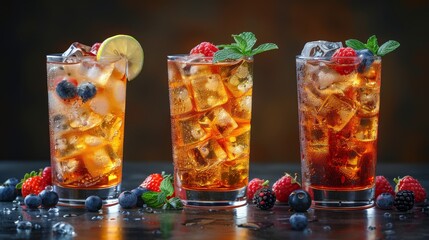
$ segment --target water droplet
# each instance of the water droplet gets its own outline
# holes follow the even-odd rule
[[[45,187],[45,190],[48,191],[53,191],[53,187],[50,185],[49,185]]]
[[[369,226],[368,229],[371,230],[375,230],[377,228],[374,226]]]
[[[162,231],[160,229],[156,229],[155,231],[154,229],[152,233],[155,235],[162,235]]]
[[[149,213],[153,213],[154,212],[152,208],[150,207],[146,207],[145,210],[145,212]]]
[[[11,210],[8,208],[3,208],[3,214],[7,215],[11,214]]]
[[[133,220],[137,221],[141,220],[141,218],[134,218]]]
[[[386,229],[392,229],[393,228],[393,224],[391,223],[386,223],[385,225]]]
[[[126,221],[129,221],[129,218],[125,218],[122,220]]]
[[[18,217],[19,222],[20,221],[24,219],[23,218],[20,214]]]
[[[405,220],[408,218],[404,215],[399,215],[399,220]]]
[[[59,208],[55,207],[51,208],[48,210],[48,213],[58,213],[59,212]]]
[[[390,214],[392,213],[386,212],[384,214],[385,219],[386,218],[391,218],[392,215]]]
[[[105,217],[101,216],[94,216],[90,219],[93,220],[101,220]]]
[[[38,214],[34,217],[39,218],[42,216],[39,214]]]
[[[74,214],[66,214],[62,216],[65,218],[71,217],[75,217],[78,215]]]
[[[383,232],[387,235],[391,235],[395,234],[395,231],[391,230],[387,230]]]
[[[338,206],[342,206],[342,202],[340,200],[338,203]]]
[[[73,236],[75,235],[74,228],[72,225],[64,222],[58,222],[52,226],[52,230],[54,234],[59,235],[69,235]]]
[[[313,231],[309,228],[305,228],[307,229],[304,229],[303,233],[306,235],[309,235],[313,233]]]
[[[130,213],[131,212],[127,211],[124,210],[120,212],[121,214],[126,215],[130,215]]]
[[[41,229],[42,228],[40,224],[34,224],[33,228],[36,229]]]
[[[331,231],[331,227],[328,225],[327,225],[323,227],[323,230],[326,231]]]
[[[20,221],[15,225],[17,225],[17,229],[24,230],[28,230],[32,228],[32,223],[28,221]]]

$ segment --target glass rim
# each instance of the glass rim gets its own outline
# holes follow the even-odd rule
[[[296,55],[296,59],[308,60],[325,61],[330,61],[332,60],[332,56],[328,57],[308,57],[300,55]],[[363,59],[363,58],[375,60],[381,60],[381,56],[362,57],[360,57],[362,56],[342,56],[344,57],[339,57],[336,59]]]
[[[167,60],[175,60],[185,58],[191,56],[191,54],[168,54],[167,56]],[[246,60],[253,60],[253,56],[244,56],[238,59],[227,61],[217,62],[220,63],[225,63],[238,61],[243,59]],[[214,58],[212,57],[205,56],[195,55],[198,56],[198,59],[202,59],[206,61],[210,61]]]
[[[54,63],[68,63],[64,60],[68,59],[73,60],[75,61],[72,63],[78,63],[82,61],[80,60],[87,59],[93,59],[94,61],[101,62],[115,62],[121,60],[122,58],[118,56],[119,57],[104,57],[98,60],[97,61],[96,56],[90,56],[92,55],[84,56],[63,56],[62,53],[55,53],[51,54],[47,54],[46,56],[47,62]]]

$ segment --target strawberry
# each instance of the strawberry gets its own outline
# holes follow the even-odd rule
[[[150,174],[140,185],[142,187],[154,192],[160,192],[160,185],[164,178],[162,174],[156,173],[152,173],[154,174]]]
[[[374,199],[375,198],[376,200],[378,196],[382,193],[389,193],[393,196],[395,196],[395,193],[392,187],[387,179],[383,176],[376,176],[375,193]]]
[[[248,201],[252,201],[253,198],[255,193],[260,189],[269,187],[269,180],[265,180],[257,178],[253,178],[248,184],[247,189],[247,197]]]
[[[36,175],[29,173],[31,174],[28,178],[24,177],[22,185],[20,185],[22,196],[24,199],[28,194],[33,194],[37,195],[46,188],[47,185],[45,179],[41,176],[36,173]],[[32,173],[34,172],[35,174],[34,170]],[[18,189],[18,184],[17,187]]]
[[[404,190],[408,190],[413,192],[414,194],[414,199],[416,203],[423,203],[426,198],[426,192],[424,188],[422,186],[419,181],[411,176],[407,175],[402,178],[395,178],[394,180],[396,184],[395,188],[395,192],[398,192]]]
[[[42,174],[43,180],[44,178],[47,185],[52,185],[52,171],[50,166],[48,166],[43,169]]]
[[[340,75],[346,75],[352,72],[356,69],[358,61],[357,54],[352,48],[348,47],[344,48],[340,48],[333,54],[331,59],[334,64],[333,64],[332,68],[336,70]]]
[[[289,200],[289,196],[294,190],[301,189],[301,187],[300,183],[296,181],[297,175],[294,176],[296,177],[293,177],[287,173],[284,173],[286,174],[279,179],[273,184],[273,191],[275,192],[277,200],[280,202],[286,202],[286,204]]]
[[[211,43],[207,42],[203,42],[193,48],[190,52],[190,54],[205,54],[203,55],[207,57],[211,57],[215,54],[214,53],[218,51],[218,48],[214,45]]]

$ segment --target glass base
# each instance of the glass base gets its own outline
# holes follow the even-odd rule
[[[319,209],[334,209],[345,210],[364,209],[372,207],[374,204],[374,195],[375,189],[371,188],[363,190],[347,191],[336,191],[324,189],[317,189],[309,187],[309,192],[313,192],[313,207]]]
[[[216,191],[198,190],[182,189],[185,193],[186,199],[181,199],[183,203],[186,207],[213,208],[230,208],[242,206],[247,203],[246,194],[246,187],[236,190],[228,191]]]
[[[81,207],[85,205],[86,198],[92,195],[99,196],[103,201],[103,206],[108,206],[113,205],[118,203],[118,197],[120,193],[121,186],[120,184],[109,188],[95,189],[80,189],[66,188],[59,186],[54,186],[54,191],[58,192],[59,198],[58,205],[67,206],[74,206]]]

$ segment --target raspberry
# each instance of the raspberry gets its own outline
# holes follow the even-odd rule
[[[374,198],[377,199],[378,196],[382,193],[389,193],[393,196],[395,196],[394,190],[393,189],[388,180],[383,176],[376,176],[375,194]]]
[[[263,210],[267,210],[272,208],[274,206],[276,199],[276,194],[270,189],[266,188],[262,188],[256,192],[253,198],[253,203],[255,203],[257,207]]]
[[[214,45],[211,43],[207,42],[203,42],[193,48],[190,52],[190,54],[202,54],[207,57],[213,57],[214,53],[218,51],[218,48]]]
[[[42,172],[42,176],[44,180],[45,180],[47,185],[52,185],[52,172],[51,167],[47,166],[49,167],[45,167]]]
[[[394,180],[397,184],[395,188],[396,193],[397,192],[403,190],[408,190],[413,192],[414,194],[415,202],[418,203],[423,203],[426,198],[426,192],[418,180],[410,176],[405,176],[402,178],[395,178]]]
[[[247,191],[247,198],[250,202],[251,201],[253,197],[256,192],[257,191],[262,188],[268,188],[269,186],[269,182],[267,179],[266,181],[262,179],[257,178],[253,178],[248,184]]]
[[[300,184],[296,181],[297,176],[294,177],[294,178],[287,173],[285,175],[276,181],[273,185],[273,190],[275,193],[278,201],[288,203],[289,199],[289,196],[294,190],[301,189],[301,188]]]
[[[332,68],[336,70],[340,75],[345,75],[349,74],[355,70],[357,66],[357,60],[358,62],[357,54],[354,49],[350,48],[351,47],[348,47],[344,48],[339,48],[333,55],[331,59],[333,63]]]
[[[412,209],[414,205],[414,195],[412,191],[406,190],[401,190],[396,193],[396,196],[394,201],[394,205],[398,211],[407,211]]]

